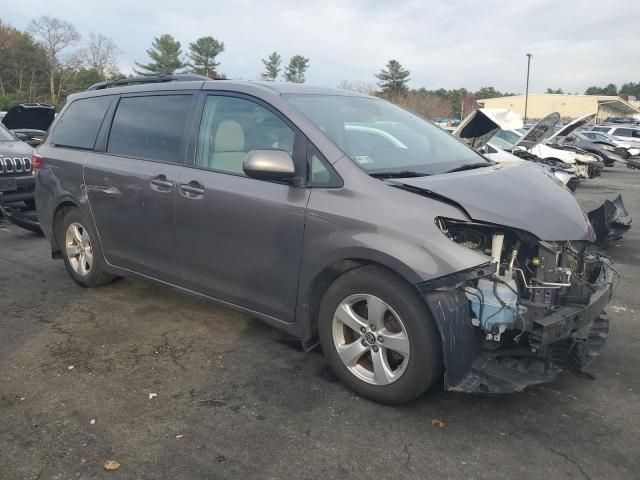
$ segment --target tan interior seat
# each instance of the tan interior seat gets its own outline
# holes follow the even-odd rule
[[[243,174],[243,163],[246,155],[245,148],[245,135],[242,127],[236,120],[225,120],[220,123],[216,131],[213,149],[214,151],[210,161],[209,167],[213,169]]]

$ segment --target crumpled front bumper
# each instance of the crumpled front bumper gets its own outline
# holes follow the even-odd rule
[[[594,282],[592,292],[582,305],[563,306],[558,308],[550,315],[536,319],[528,328],[520,343],[509,347],[487,348],[483,330],[470,324],[471,314],[467,298],[461,289],[421,291],[435,319],[441,333],[445,366],[444,385],[447,390],[466,392],[507,393],[520,391],[531,385],[553,381],[560,373],[567,372],[589,376],[584,370],[598,355],[608,336],[609,321],[604,309],[612,297],[614,272],[607,262],[603,262],[603,267],[598,279]]]

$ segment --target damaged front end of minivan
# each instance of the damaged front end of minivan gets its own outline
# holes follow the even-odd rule
[[[505,393],[519,391],[530,385],[552,381],[563,371],[585,376],[591,375],[586,369],[598,354],[608,337],[609,321],[604,309],[611,299],[617,276],[608,258],[591,249],[589,241],[542,241],[527,232],[498,225],[438,218],[436,222],[442,233],[458,244],[485,254],[493,260],[483,266],[423,283],[418,286],[435,317],[441,332],[445,362],[445,389],[467,392]]]
[[[525,162],[521,164],[502,164],[452,175],[395,180],[394,186],[457,207],[460,215],[440,214],[433,217],[436,230],[448,241],[482,255],[484,262],[473,259],[474,263],[418,283],[417,287],[427,303],[440,331],[445,368],[444,383],[446,389],[465,392],[509,393],[522,390],[530,385],[552,381],[563,371],[588,376],[588,368],[607,339],[609,324],[604,309],[611,299],[619,278],[609,258],[595,249],[596,234],[586,214],[571,193],[553,182],[538,168]]]

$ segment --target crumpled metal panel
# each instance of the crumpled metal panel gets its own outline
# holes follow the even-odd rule
[[[612,241],[619,239],[630,229],[632,218],[625,207],[620,193],[613,201],[607,200],[599,207],[589,212],[588,217],[596,233],[596,243],[600,246],[606,246]]]

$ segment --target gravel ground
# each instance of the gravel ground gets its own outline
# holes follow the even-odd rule
[[[126,279],[95,290],[81,289],[70,280],[61,261],[51,260],[45,239],[0,222],[0,479],[133,478],[137,479],[296,478],[427,478],[536,479],[543,478],[640,479],[640,327],[637,322],[640,309],[640,231],[635,227],[609,251],[625,278],[608,310],[613,323],[610,340],[597,364],[595,382],[567,375],[554,383],[506,396],[479,396],[433,391],[406,407],[384,407],[355,396],[334,379],[320,353],[302,353],[293,340],[249,317],[148,282]],[[615,166],[597,179],[583,182],[576,196],[589,209],[622,191],[629,212],[640,216],[640,173]],[[110,458],[122,464],[117,471],[106,472],[102,465]],[[443,428],[431,424],[435,418],[445,423]]]

